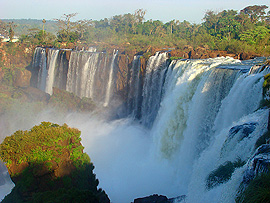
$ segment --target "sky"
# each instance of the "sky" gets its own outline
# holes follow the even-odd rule
[[[192,23],[201,23],[205,13],[208,10],[221,11],[227,9],[240,10],[251,5],[266,5],[270,7],[270,0],[191,0],[112,0],[42,0],[44,1],[36,0],[0,0],[0,19],[41,19],[52,20],[56,18],[61,18],[63,14],[78,13],[77,20],[82,19],[89,19],[98,20],[111,17],[115,15],[130,13],[134,13],[135,10],[140,8],[146,10],[145,19],[161,20],[165,23],[171,20],[177,20],[182,21],[186,20]]]

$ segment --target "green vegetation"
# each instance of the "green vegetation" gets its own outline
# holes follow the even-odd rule
[[[76,13],[66,14],[54,21],[39,21],[23,20],[24,24],[19,24],[19,21],[13,21],[18,25],[16,29],[21,28],[31,22],[31,28],[26,34],[25,30],[21,36],[21,41],[27,41],[36,44],[58,46],[65,44],[67,46],[76,46],[82,44],[93,44],[101,46],[105,44],[123,46],[128,49],[139,49],[139,51],[146,47],[151,46],[159,48],[168,47],[174,47],[178,49],[183,49],[186,44],[195,48],[200,46],[207,47],[211,50],[215,50],[226,51],[230,53],[239,54],[243,52],[264,55],[270,55],[270,12],[266,13],[268,6],[262,5],[255,5],[246,7],[240,11],[232,10],[224,10],[220,12],[206,11],[202,24],[193,24],[187,21],[172,20],[166,23],[158,20],[149,20],[145,21],[144,18],[146,11],[142,9],[138,9],[133,14],[129,13],[122,15],[118,15],[100,20],[82,20],[74,21],[73,18],[77,15]],[[36,29],[33,30],[35,23],[32,22],[36,22]],[[55,38],[52,37],[56,34]]]
[[[265,93],[269,90],[270,84],[270,73],[264,76],[263,90],[263,94],[267,94]]]
[[[260,174],[251,181],[248,185],[236,198],[236,203],[263,203],[270,202],[270,173],[268,172],[269,173],[264,173]]]
[[[35,126],[28,131],[17,131],[12,135],[6,138],[0,145],[0,159],[5,162],[9,170],[10,175],[16,186],[12,191],[2,202],[90,202],[94,203],[101,202],[110,202],[104,190],[97,189],[99,182],[96,178],[93,172],[94,167],[90,160],[89,156],[83,152],[83,147],[80,142],[80,131],[74,128],[70,128],[65,124],[61,126],[48,122],[43,122],[39,125]]]
[[[263,90],[263,98],[260,105],[260,108],[265,107],[270,107],[269,93],[270,83],[270,74],[266,74],[264,77]],[[269,65],[269,61],[267,61],[264,65],[264,66]]]
[[[206,180],[206,188],[209,190],[219,185],[220,184],[227,182],[231,177],[236,168],[242,167],[245,163],[245,162],[240,159],[238,159],[238,160],[234,162],[228,161],[221,165],[216,169],[209,174]]]
[[[57,162],[57,157],[60,156],[64,149],[69,149],[71,153],[70,157],[77,167],[79,167],[85,164],[90,162],[89,157],[83,153],[83,148],[80,144],[80,130],[70,128],[65,124],[62,126],[48,122],[42,122],[40,126],[35,126],[29,131],[17,131],[12,135],[8,137],[1,143],[0,148],[0,154],[1,160],[7,163],[7,167],[14,163],[18,165],[24,162],[31,164],[35,164],[53,160]],[[70,143],[67,145],[63,145],[64,140]]]

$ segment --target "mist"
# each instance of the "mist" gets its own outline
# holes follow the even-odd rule
[[[36,113],[30,107],[26,109],[14,106],[12,110],[7,114],[0,118],[6,122],[0,126],[3,133],[1,135],[1,141],[3,141],[4,137],[12,134],[17,130],[28,130],[34,126],[39,124],[43,121],[53,122],[61,125],[65,123],[70,127],[78,128],[81,132],[82,144],[85,148],[84,150],[89,156],[95,167],[94,172],[99,182],[99,187],[105,190],[111,201],[119,203],[130,202],[139,197],[147,196],[153,194],[162,194],[170,197],[177,196],[177,189],[174,178],[175,171],[169,161],[161,158],[155,155],[155,149],[152,135],[149,130],[142,127],[135,123],[130,118],[111,121],[107,121],[99,116],[91,114],[71,113],[73,114],[61,114],[54,109],[47,109],[40,112]],[[0,200],[9,193],[14,185],[10,180],[6,184],[0,187]]]

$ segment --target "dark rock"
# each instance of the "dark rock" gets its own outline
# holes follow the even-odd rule
[[[193,50],[192,50],[188,53],[189,59],[195,59],[196,57],[196,52]]]
[[[240,60],[246,60],[250,59],[250,55],[246,53],[241,53],[240,56]]]
[[[244,173],[243,179],[242,183],[247,184],[252,180],[254,179],[254,177],[261,173],[265,173],[269,172],[270,164],[270,145],[268,144],[263,144],[258,148],[253,156],[248,163],[248,166]]]
[[[134,200],[134,203],[169,203],[169,201],[167,197],[162,195],[155,194],[147,197],[139,198],[138,198]]]
[[[230,139],[236,135],[237,133],[241,132],[241,135],[239,137],[239,141],[246,137],[248,137],[256,128],[257,123],[252,122],[250,123],[243,123],[245,124],[235,126],[231,128],[229,132],[229,136],[228,139]]]

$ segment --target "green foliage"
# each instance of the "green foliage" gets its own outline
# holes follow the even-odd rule
[[[12,135],[8,137],[1,143],[0,148],[0,157],[2,161],[6,162],[9,168],[11,161],[16,163],[18,165],[24,162],[31,164],[43,163],[47,161],[53,161],[58,162],[63,150],[67,147],[69,148],[71,154],[70,157],[76,167],[79,167],[87,163],[90,163],[90,160],[87,154],[83,153],[83,148],[80,144],[80,131],[76,129],[70,128],[65,124],[62,126],[48,122],[43,122],[39,125],[34,127],[29,131],[17,131]],[[68,142],[68,144],[66,147],[63,143]],[[48,166],[51,164],[47,162]]]
[[[183,59],[183,57],[180,57],[174,56],[169,58],[171,59],[169,60],[176,60]]]
[[[264,173],[260,174],[251,181],[245,189],[245,190],[240,193],[236,198],[236,203],[263,203],[270,202],[270,173],[268,172],[269,173]]]
[[[42,21],[34,22],[39,26],[33,27],[33,21],[22,20],[31,24],[27,29],[31,28],[30,32],[24,32],[21,36],[21,41],[42,45],[52,45],[59,48],[63,43],[67,46],[72,43],[75,47],[79,43],[85,44],[94,43],[102,46],[105,44],[123,46],[127,49],[136,49],[141,52],[150,45],[157,48],[172,47],[183,49],[185,45],[189,45],[194,48],[206,45],[213,50],[227,51],[230,53],[238,54],[243,52],[248,53],[255,53],[265,55],[270,55],[270,12],[266,13],[267,5],[255,5],[246,7],[239,12],[235,10],[225,10],[218,12],[210,11],[206,11],[202,24],[193,24],[187,21],[172,20],[166,23],[164,23],[159,20],[152,20],[143,21],[146,11],[142,9],[138,9],[133,13],[129,13],[99,20],[79,20],[75,21],[71,20],[78,14],[74,13],[70,14],[65,14],[60,18],[53,21],[46,21],[46,28],[54,27],[53,31],[48,29],[43,32],[42,25]],[[23,25],[14,20],[15,24],[22,29]],[[57,38],[53,38],[56,32]]]
[[[270,86],[270,72],[268,75],[267,73],[264,77],[263,90],[264,95],[269,88]]]
[[[228,161],[221,165],[216,169],[209,174],[206,180],[206,188],[209,190],[219,185],[220,184],[227,182],[231,177],[236,168],[242,167],[245,163],[245,162],[240,159],[238,159],[238,160],[234,162]]]

